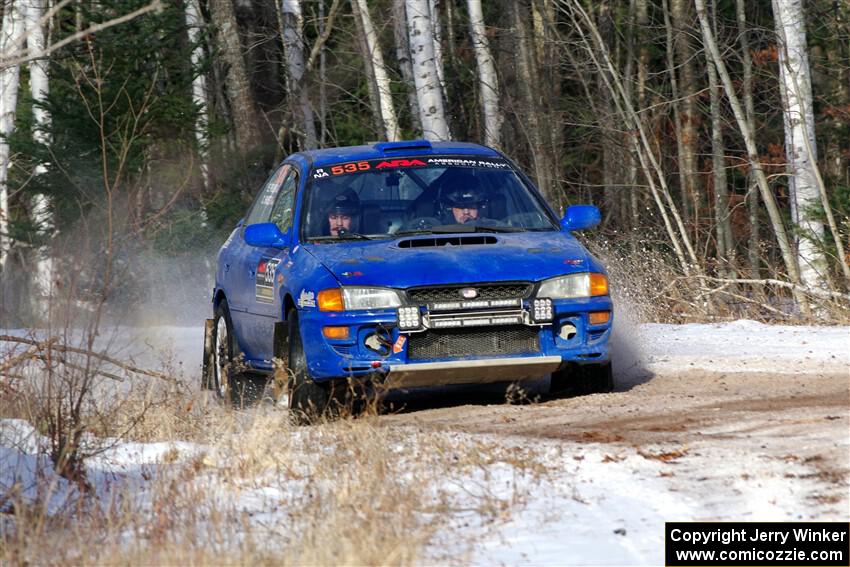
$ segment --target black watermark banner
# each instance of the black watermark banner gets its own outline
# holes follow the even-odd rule
[[[665,564],[670,567],[733,566],[746,567],[751,566],[768,567],[775,566],[850,567],[850,524],[835,522],[668,522],[665,526]]]

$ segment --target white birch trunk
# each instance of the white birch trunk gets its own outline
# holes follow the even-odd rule
[[[406,11],[409,38],[415,85],[424,138],[431,140],[450,140],[450,134],[445,112],[441,84],[438,77],[434,49],[433,34],[428,0],[406,0]]]
[[[298,104],[298,112],[300,112],[300,125],[303,137],[303,149],[313,149],[317,147],[317,135],[315,127],[314,115],[307,91],[303,83],[305,68],[303,49],[304,42],[303,35],[303,19],[300,0],[282,0],[283,39],[290,86],[289,90],[294,104]]]
[[[9,211],[8,188],[7,184],[10,155],[10,148],[5,138],[13,131],[20,77],[20,68],[18,64],[0,69],[0,273],[4,270],[7,262],[10,247],[9,232]],[[17,50],[24,30],[23,14],[21,9],[20,0],[10,0],[5,6],[0,35],[0,54]]]
[[[481,0],[466,0],[470,19],[470,30],[473,48],[475,52],[479,81],[479,89],[483,115],[485,144],[498,149],[501,145],[501,135],[502,117],[499,106],[499,86],[494,61],[486,34],[483,15]]]
[[[200,167],[204,189],[209,190],[208,146],[209,142],[207,133],[208,127],[208,112],[206,76],[199,70],[204,57],[204,52],[201,40],[201,30],[204,24],[198,5],[198,0],[185,0],[185,17],[187,25],[189,42],[193,47],[190,56],[192,70],[194,77],[192,83],[192,100],[198,110],[195,125],[195,135],[198,146],[198,151],[200,159]]]
[[[821,205],[817,177],[817,156],[809,63],[807,50],[805,20],[802,0],[772,0],[778,47],[781,97],[785,129],[788,181],[792,219],[804,235],[797,240],[797,250],[801,282],[809,287],[820,287],[825,285],[826,261],[821,247],[824,233],[824,225],[810,213],[811,208]]]
[[[33,110],[34,122],[33,137],[36,142],[44,144],[49,143],[49,130],[51,119],[50,115],[42,106],[46,101],[49,91],[48,61],[44,59],[34,59],[29,64],[31,94],[34,103]],[[44,316],[48,313],[52,287],[53,260],[48,245],[36,249],[34,282],[36,307],[39,314]],[[45,48],[45,34],[41,20],[45,11],[45,0],[28,0],[25,17],[26,40],[29,52],[43,52]],[[52,213],[52,205],[49,198],[41,193],[32,198],[31,205],[33,222],[40,232],[47,235],[54,235],[54,221]],[[46,168],[39,164],[33,173],[37,176],[46,172]]]
[[[440,0],[428,0],[428,6],[433,34],[434,55],[437,75],[442,90],[443,96],[447,95],[444,70],[444,62],[442,46],[442,34],[441,23],[439,17],[439,10]]]
[[[407,21],[405,7],[405,0],[393,0],[393,16],[394,36],[396,47],[396,53],[403,81],[407,85],[408,99],[408,104],[413,130],[421,131],[420,113],[415,88],[413,70],[410,53],[407,29]]]

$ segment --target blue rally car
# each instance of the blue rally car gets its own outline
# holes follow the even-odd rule
[[[455,384],[513,382],[550,376],[553,390],[574,390],[585,393],[610,391],[613,387],[608,345],[613,316],[605,268],[570,233],[599,224],[599,210],[591,206],[570,206],[560,221],[531,182],[507,157],[492,149],[469,143],[409,141],[293,153],[274,171],[259,192],[246,218],[240,221],[219,251],[213,299],[214,318],[207,320],[204,383],[224,398],[235,396],[248,373],[287,376],[290,409],[308,418],[325,412],[340,386],[371,384],[389,390]]]

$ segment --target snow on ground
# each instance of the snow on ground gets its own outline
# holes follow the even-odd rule
[[[503,459],[447,479],[439,489],[453,498],[452,511],[426,551],[426,563],[458,556],[476,565],[562,564],[609,565],[663,564],[663,522],[682,520],[809,520],[805,514],[813,489],[802,465],[755,459],[745,465],[756,481],[737,478],[747,448],[739,448],[733,460],[720,448],[707,445],[691,448],[699,455],[684,465],[646,458],[635,451],[601,444],[535,440],[536,457],[544,473],[534,474]],[[747,320],[721,324],[643,325],[629,330],[631,343],[641,345],[637,364],[654,372],[696,369],[784,373],[847,372],[850,367],[850,327],[770,326]],[[15,487],[18,497],[33,502],[49,486],[48,507],[53,513],[76,496],[74,487],[51,472],[46,456],[46,440],[23,420],[0,420],[0,496]],[[210,448],[180,441],[176,443],[119,443],[87,462],[91,478],[102,499],[117,486],[132,486],[144,500],[148,481],[180,464],[210,453]],[[311,461],[292,464],[302,473],[271,471],[238,490],[219,484],[213,463],[202,477],[210,496],[244,512],[261,531],[286,520],[285,508],[303,492]],[[139,364],[160,367],[163,363],[188,377],[197,375],[201,358],[202,332],[201,328],[159,327],[139,330],[120,328],[111,339]],[[405,452],[412,455],[429,453],[428,435],[451,435],[455,444],[491,443],[507,447],[528,445],[527,439],[440,432],[424,434],[412,430]],[[497,517],[480,517],[475,504],[483,495],[506,504]],[[847,521],[847,512],[831,513],[817,519]],[[713,478],[700,478],[700,467],[710,467],[716,473]],[[850,451],[847,439],[837,440],[839,450]],[[789,475],[800,479],[790,484]]]
[[[721,324],[644,324],[639,327],[638,335],[643,351],[643,359],[649,370],[683,370],[700,368],[722,372],[745,372],[804,373],[831,371],[850,371],[850,328],[841,326],[829,327],[769,325],[749,320],[740,320]]]

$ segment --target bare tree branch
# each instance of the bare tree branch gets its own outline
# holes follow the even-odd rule
[[[324,30],[314,43],[311,50],[305,65],[304,77],[311,72],[315,64],[317,58],[320,53],[322,48],[329,38],[333,29],[333,24],[340,4],[340,0],[334,0],[330,8]]]
[[[91,350],[72,347],[65,344],[53,344],[58,342],[58,338],[52,338],[41,342],[28,338],[6,335],[0,335],[0,342],[8,342],[31,345],[39,348],[46,348],[64,353],[71,353],[85,355],[103,361],[130,372],[166,380],[171,381],[171,377],[163,373],[142,369],[116,359],[104,354],[95,352]]]
[[[47,57],[54,52],[69,44],[88,36],[118,25],[125,23],[149,12],[160,12],[165,8],[161,0],[153,0],[152,2],[137,10],[119,17],[93,25],[86,29],[75,33],[41,50],[33,52],[29,49],[19,50],[0,58],[0,69],[17,65],[33,60]]]

